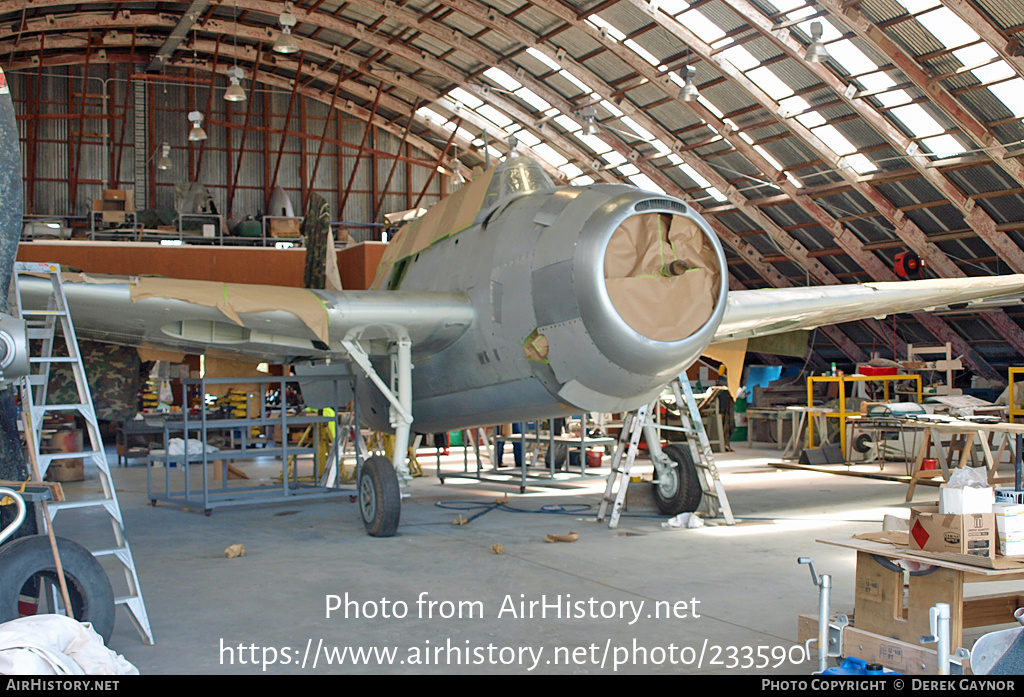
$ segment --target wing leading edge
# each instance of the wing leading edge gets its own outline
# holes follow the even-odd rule
[[[714,343],[743,339],[905,312],[912,312],[1003,297],[1024,295],[1024,274],[952,279],[930,279],[914,281],[730,291],[725,315],[715,335]]]
[[[136,346],[147,346],[197,354],[213,350],[284,362],[314,358],[344,358],[349,356],[341,341],[355,341],[370,355],[387,353],[395,339],[410,339],[413,357],[429,356],[453,344],[473,323],[475,313],[467,295],[456,292],[418,292],[330,291],[141,277],[110,277],[64,274],[64,289],[79,336],[98,341]],[[20,291],[26,308],[45,306],[50,283],[42,279],[23,279]]]

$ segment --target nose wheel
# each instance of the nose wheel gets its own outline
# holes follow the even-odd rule
[[[368,534],[377,537],[389,537],[395,534],[399,524],[401,505],[401,494],[395,470],[388,458],[381,456],[373,456],[364,461],[359,477],[357,498],[361,515]]]
[[[663,448],[663,452],[672,462],[672,466],[658,472],[658,480],[654,484],[654,494],[656,505],[661,513],[674,516],[680,513],[697,511],[702,499],[703,493],[689,446],[685,443],[670,443]]]

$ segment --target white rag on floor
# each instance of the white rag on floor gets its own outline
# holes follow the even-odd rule
[[[139,670],[122,656],[108,649],[101,638],[92,628],[90,623],[82,623],[62,615],[45,614],[26,617],[0,624],[0,674],[9,675],[139,675]]]
[[[703,526],[704,522],[696,513],[684,512],[662,523],[662,528],[698,528]]]

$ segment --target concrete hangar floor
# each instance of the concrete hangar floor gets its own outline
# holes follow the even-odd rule
[[[797,614],[817,614],[817,590],[797,556],[813,556],[818,572],[833,575],[833,610],[853,610],[855,552],[815,542],[880,529],[884,513],[909,517],[905,484],[775,468],[777,451],[740,449],[717,458],[737,524],[728,528],[720,518],[695,529],[664,529],[665,518],[637,509],[623,516],[616,531],[595,520],[606,480],[594,478],[528,488],[521,496],[517,481],[504,484],[448,477],[442,487],[435,475],[433,456],[421,457],[426,475],[412,483],[397,536],[385,539],[367,537],[356,506],[346,497],[326,501],[218,508],[211,515],[147,501],[145,467],[114,468],[113,474],[156,645],[146,647],[121,607],[109,646],[148,674],[573,674],[577,673],[810,674],[817,666],[797,642]],[[508,503],[457,527],[452,520],[472,517],[508,494]],[[934,501],[936,489],[919,486],[914,503]],[[576,542],[546,543],[546,535],[580,534]],[[244,544],[243,557],[225,558],[225,547]],[[57,530],[77,540],[81,530],[62,531],[59,517]],[[451,461],[461,466],[461,450],[453,448]]]

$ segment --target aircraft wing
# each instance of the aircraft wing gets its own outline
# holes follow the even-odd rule
[[[355,341],[368,355],[385,354],[395,339],[410,339],[414,358],[430,355],[448,347],[472,325],[475,314],[467,295],[456,292],[412,292],[332,291],[147,277],[119,277],[63,274],[64,288],[79,337],[110,343],[152,347],[190,353],[217,351],[245,355],[272,362],[319,358],[348,358],[341,341]],[[25,308],[44,307],[51,287],[48,280],[24,277],[18,282]]]
[[[857,284],[730,291],[725,315],[714,337],[716,343],[799,330],[898,313],[918,311],[953,305],[968,304],[1000,298],[1024,295],[1024,274],[1015,275]]]

